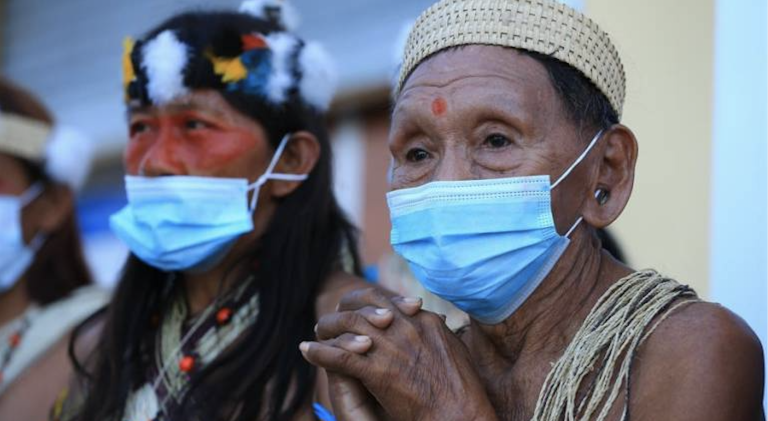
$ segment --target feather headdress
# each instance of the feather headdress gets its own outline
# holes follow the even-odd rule
[[[336,74],[330,57],[318,43],[303,41],[290,32],[298,22],[298,17],[291,5],[281,0],[246,0],[240,7],[240,12],[256,17],[278,29],[265,33],[254,32],[234,34],[228,28],[213,38],[212,45],[198,45],[199,41],[193,35],[169,30],[162,31],[148,39],[136,42],[129,39],[124,43],[123,82],[127,99],[161,104],[187,94],[193,89],[210,88],[259,96],[267,102],[278,107],[290,101],[298,100],[320,111],[327,110],[335,92]],[[208,59],[212,75],[200,75],[206,68],[194,60]]]

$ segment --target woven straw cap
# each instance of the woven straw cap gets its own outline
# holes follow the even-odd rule
[[[405,48],[403,62],[394,96],[399,94],[407,78],[422,61],[437,52],[452,47],[472,44],[493,45],[533,51],[554,57],[581,71],[608,99],[620,118],[625,96],[625,74],[617,51],[607,35],[588,17],[555,0],[442,0],[432,6],[419,17],[410,33]]]

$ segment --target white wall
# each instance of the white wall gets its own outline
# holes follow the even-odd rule
[[[710,258],[712,298],[733,310],[746,320],[759,336],[765,350],[767,333],[768,255],[767,236],[768,232],[767,189],[768,129],[767,125],[768,105],[766,22],[768,11],[764,0],[717,0],[715,22],[715,88],[712,166],[712,202]],[[683,193],[686,186],[677,186]]]
[[[363,222],[365,177],[364,167],[365,163],[365,144],[363,140],[363,133],[359,122],[351,120],[343,122],[337,129],[333,140],[334,178],[334,193],[341,207],[356,226],[361,227]]]

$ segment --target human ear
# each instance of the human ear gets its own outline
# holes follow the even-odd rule
[[[292,134],[274,170],[274,173],[303,175],[311,172],[317,163],[320,156],[321,150],[319,141],[315,135],[307,131],[300,131]],[[301,185],[302,181],[273,180],[270,180],[270,191],[273,197],[284,197],[290,194],[294,191]]]
[[[50,235],[58,230],[73,211],[74,203],[73,193],[69,188],[59,184],[47,184],[45,189],[38,198],[30,203],[23,212],[24,224],[24,233],[25,241],[28,243],[38,234]]]
[[[598,149],[599,153],[597,173],[591,190],[594,195],[587,200],[583,210],[583,217],[592,227],[603,228],[615,221],[625,208],[631,195],[633,187],[638,148],[636,138],[630,129],[623,125],[617,124],[605,131],[601,140],[602,147]]]

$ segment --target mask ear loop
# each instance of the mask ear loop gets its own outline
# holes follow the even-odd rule
[[[254,190],[250,205],[250,211],[253,212],[255,210],[258,203],[258,195],[260,187],[264,185],[269,180],[302,181],[308,179],[308,174],[294,174],[272,173],[290,139],[290,133],[287,133],[282,139],[272,158],[272,159],[267,169],[255,182],[248,186],[248,190]]]
[[[585,149],[580,155],[563,174],[559,177],[555,183],[550,186],[550,191],[554,189],[558,185],[577,167],[580,162],[582,162],[594,146],[601,137],[605,129],[600,129],[602,130],[598,131]],[[573,232],[580,224],[583,220],[583,216],[580,216],[576,221],[570,228],[564,236],[568,239]]]
[[[42,182],[38,181],[33,184],[24,192],[19,197],[20,208],[23,208],[27,206],[41,195],[45,188]],[[30,242],[27,247],[36,253],[40,249],[47,239],[47,235],[42,233],[37,233]]]
[[[29,204],[40,196],[44,190],[43,183],[38,181],[33,184],[25,191],[19,196],[19,201],[22,208],[26,207]]]
[[[575,223],[568,231],[564,237],[568,238],[578,225],[583,221],[583,217],[579,217]],[[595,198],[599,200],[599,198],[603,195],[604,191],[605,190],[599,189],[595,192]],[[601,205],[605,202],[602,202]]]
[[[551,187],[550,190],[552,190],[564,180],[588,154],[597,142],[601,137],[604,131],[602,128],[601,130],[596,133],[596,134],[582,153],[571,165],[557,180]]]

